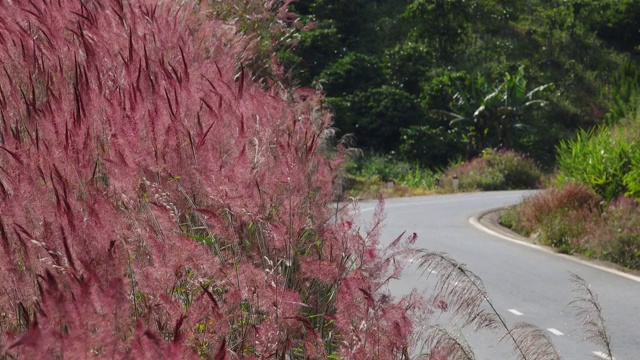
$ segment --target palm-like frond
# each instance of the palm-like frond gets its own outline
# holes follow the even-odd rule
[[[516,99],[520,99],[524,98],[526,92],[526,88],[527,82],[525,76],[524,66],[520,66],[513,80],[513,85],[514,92],[513,97]]]
[[[513,128],[521,130],[525,130],[531,132],[536,132],[538,129],[535,127],[527,124],[521,123],[516,123],[512,125]]]
[[[486,106],[496,106],[501,97],[501,93],[503,88],[503,86],[499,86],[492,92],[485,96],[483,100],[483,104]]]
[[[430,111],[431,114],[436,116],[441,119],[448,120],[450,126],[469,126],[473,125],[474,121],[462,115],[456,113],[443,110],[439,110],[435,109]]]
[[[542,100],[532,100],[524,103],[523,106],[525,108],[535,105],[541,106],[546,106],[548,103],[548,101]]]
[[[474,112],[473,117],[476,118],[480,116],[486,109],[486,106],[484,105],[482,105]]]
[[[453,112],[442,110],[435,109],[430,111],[431,114],[436,115],[444,119],[455,120],[461,120],[468,119],[464,116]]]
[[[539,92],[543,91],[550,87],[554,86],[554,84],[552,83],[547,83],[549,84],[542,85],[538,87],[535,88],[525,95],[527,99],[532,99],[535,94]]]

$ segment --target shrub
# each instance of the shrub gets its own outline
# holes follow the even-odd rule
[[[640,269],[640,206],[632,198],[620,197],[608,203],[604,203],[601,197],[584,184],[568,183],[558,188],[552,188],[528,198],[522,203],[505,211],[500,220],[502,224],[526,236],[534,234],[541,243],[555,248],[561,252],[582,254],[591,257],[610,261],[631,269]]]
[[[460,191],[529,189],[538,187],[542,177],[542,173],[534,161],[525,156],[509,150],[502,150],[498,151],[486,150],[481,157],[465,162],[451,166],[444,172],[444,188],[452,189],[452,180],[454,176],[458,176]]]
[[[636,200],[640,200],[640,142],[636,139],[632,139],[629,148],[630,165],[627,173],[624,174],[623,181],[626,191],[624,195],[635,198]],[[629,129],[631,134],[640,134],[638,123],[640,123],[640,113],[638,113],[635,126],[636,128]]]
[[[386,187],[387,180],[392,180],[395,185],[412,189],[435,189],[437,182],[437,173],[431,170],[424,168],[417,164],[398,160],[392,156],[386,155],[371,154],[356,158],[347,164],[346,168],[348,173],[352,178],[355,183],[351,185],[355,191],[369,192],[375,186]],[[363,187],[368,187],[368,190]]]
[[[616,263],[631,269],[640,269],[640,206],[632,198],[620,197],[609,203],[602,213],[600,221],[589,224],[586,229],[586,240],[597,252],[597,257]]]
[[[592,190],[584,185],[573,183],[568,183],[560,187],[548,189],[541,193],[530,196],[523,203],[512,208],[507,213],[507,217],[511,219],[509,222],[514,224],[513,229],[519,232],[528,235],[538,230],[541,224],[552,214],[560,214],[578,211],[584,209],[591,210],[596,209],[602,199]]]
[[[535,234],[538,241],[545,245],[553,247],[563,253],[588,252],[589,246],[583,242],[587,225],[598,219],[598,207],[602,199],[592,190],[584,185],[573,183],[568,183],[560,187],[548,189],[543,192],[528,197],[524,202],[509,209],[503,214],[500,221],[504,225],[525,236]]]
[[[587,209],[582,208],[580,209],[558,209],[544,216],[539,226],[539,240],[541,244],[553,247],[560,252],[569,254],[582,251],[580,241],[585,234],[584,231],[585,225],[594,214]]]
[[[599,132],[589,131],[582,131],[578,133],[574,141],[562,141],[557,150],[557,163],[560,171],[557,177],[558,184],[577,181],[590,187],[602,195],[612,197],[622,192],[622,174],[616,173],[626,168],[627,157],[626,148],[615,147],[611,140],[611,134],[609,128],[603,127]],[[605,153],[610,162],[603,158]]]
[[[586,131],[581,131],[574,140],[562,141],[558,147],[557,160],[559,171],[557,178],[557,183],[579,182],[592,188],[607,201],[611,200],[629,191],[629,187],[625,183],[625,176],[627,184],[633,183],[633,175],[627,175],[633,169],[632,156],[639,157],[637,149],[638,144],[632,129],[600,127],[596,130]]]

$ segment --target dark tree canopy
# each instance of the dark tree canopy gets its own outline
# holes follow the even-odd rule
[[[304,84],[321,86],[328,96],[327,104],[334,112],[335,126],[344,134],[353,133],[359,147],[380,152],[396,152],[408,159],[432,166],[460,156],[469,156],[481,134],[470,135],[464,131],[453,131],[448,121],[433,115],[434,111],[457,112],[456,95],[478,96],[464,91],[474,91],[468,86],[461,86],[469,78],[483,78],[485,97],[503,85],[506,76],[514,76],[523,67],[522,78],[530,90],[552,82],[555,86],[537,94],[536,100],[547,101],[547,107],[519,106],[517,116],[502,116],[505,121],[494,142],[490,141],[482,146],[515,148],[548,163],[552,161],[554,145],[577,129],[601,123],[615,102],[611,94],[617,94],[616,85],[629,88],[628,81],[620,81],[618,71],[626,62],[636,64],[635,56],[640,40],[637,24],[640,19],[640,2],[632,0],[571,0],[562,2],[545,0],[457,0],[369,1],[311,0],[294,4],[302,23],[316,25],[312,30],[301,32],[291,57],[295,76]],[[424,133],[425,142],[440,133],[432,152],[415,137]],[[440,144],[446,144],[447,152],[442,152]],[[443,156],[450,158],[433,160]]]

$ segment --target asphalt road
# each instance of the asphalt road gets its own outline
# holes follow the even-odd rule
[[[551,339],[561,357],[568,360],[607,359],[597,345],[586,342],[584,332],[569,303],[576,298],[575,287],[568,279],[573,272],[586,280],[597,295],[603,310],[606,325],[612,340],[614,358],[618,360],[640,360],[640,284],[638,280],[602,270],[564,257],[492,235],[470,224],[470,218],[487,210],[520,202],[529,192],[515,191],[456,194],[386,200],[386,219],[381,241],[385,246],[405,230],[419,234],[416,246],[432,251],[444,252],[461,262],[482,279],[494,305],[510,326],[525,321],[542,329]],[[490,332],[476,332],[466,328],[458,330],[449,324],[453,331],[463,334],[473,349],[477,359],[516,359],[509,342]],[[407,294],[413,288],[429,293],[433,279],[426,279],[409,260],[400,280],[390,284],[389,289],[395,295]],[[360,202],[361,221],[367,221],[372,215],[375,202]],[[447,313],[432,315],[438,323],[448,323]]]

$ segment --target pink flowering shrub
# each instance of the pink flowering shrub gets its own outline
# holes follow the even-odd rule
[[[0,249],[0,357],[15,359],[101,358],[116,359],[200,358],[223,359],[309,358],[392,359],[410,356],[413,313],[425,308],[417,294],[395,300],[385,293],[383,285],[402,270],[391,258],[412,252],[403,238],[385,253],[377,245],[380,215],[368,235],[362,235],[344,209],[329,206],[341,161],[340,151],[328,157],[329,115],[321,110],[319,93],[304,89],[286,89],[272,77],[264,77],[258,85],[244,64],[252,62],[251,38],[241,36],[234,22],[212,19],[205,3],[126,1],[17,0],[0,2]]]
[[[531,189],[539,187],[542,177],[542,173],[535,162],[526,156],[511,150],[495,150],[486,149],[481,156],[470,161],[452,165],[445,170],[441,185],[446,189],[453,190],[453,179],[456,175],[459,180],[459,189],[463,191],[476,191],[481,190],[485,191],[498,190]]]

